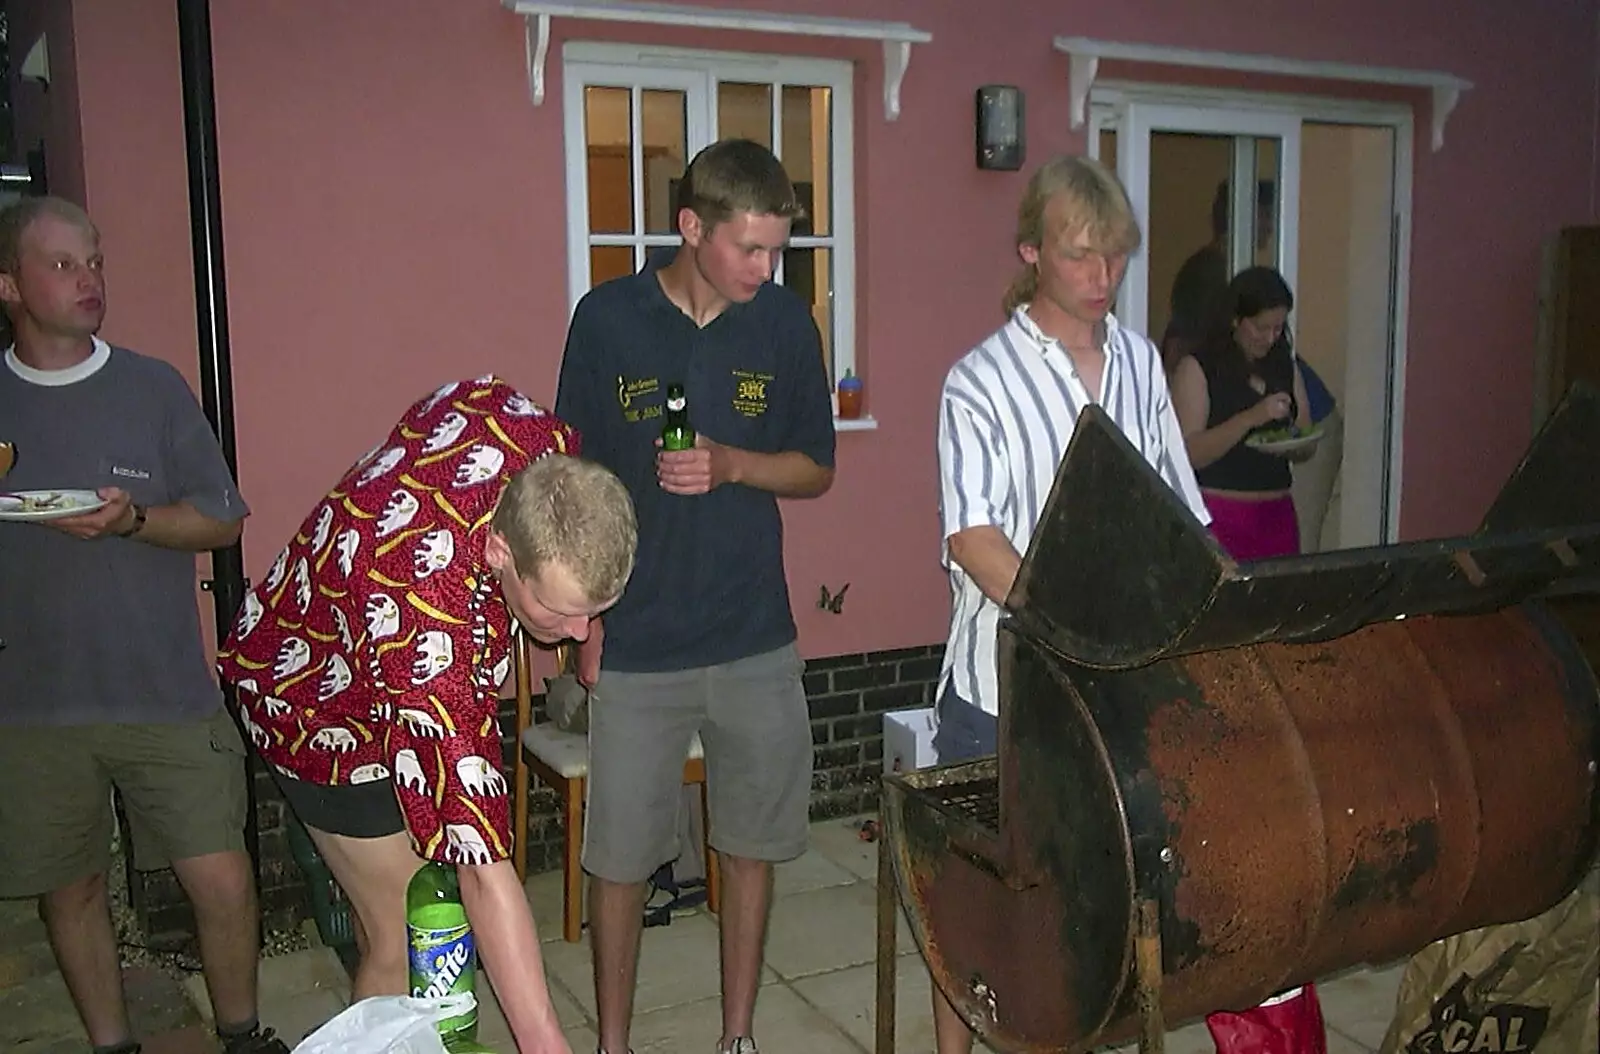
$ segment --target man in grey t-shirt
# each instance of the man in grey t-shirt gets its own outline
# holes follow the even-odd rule
[[[98,233],[81,208],[56,198],[29,198],[0,213],[0,296],[16,337],[0,368],[0,439],[16,445],[17,461],[2,490],[97,490],[104,507],[48,522],[0,522],[0,801],[14,804],[0,809],[0,897],[37,896],[62,973],[96,1052],[137,1052],[124,1003],[107,893],[113,784],[128,810],[136,864],[146,868],[171,864],[194,906],[205,973],[223,1049],[230,1054],[287,1054],[287,1046],[257,1025],[257,898],[243,840],[246,794],[243,746],[207,667],[195,603],[195,554],[235,543],[247,512],[216,441],[186,384],[170,366],[98,340],[106,302]]]

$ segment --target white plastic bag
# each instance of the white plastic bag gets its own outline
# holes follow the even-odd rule
[[[463,1014],[476,1005],[476,998],[468,992],[439,998],[420,998],[385,996],[367,998],[352,1005],[305,1038],[294,1050],[294,1054],[448,1054],[435,1026],[438,1022]]]

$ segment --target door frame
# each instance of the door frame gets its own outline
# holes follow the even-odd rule
[[[1126,104],[1169,105],[1296,117],[1303,122],[1389,127],[1394,132],[1392,225],[1393,229],[1390,346],[1391,373],[1387,411],[1386,509],[1380,530],[1383,544],[1398,542],[1403,498],[1404,435],[1409,317],[1409,283],[1412,259],[1412,203],[1415,142],[1415,115],[1411,104],[1320,96],[1108,80],[1097,82],[1090,93],[1090,115],[1086,124],[1088,155],[1098,157],[1100,132],[1116,127],[1117,111]]]

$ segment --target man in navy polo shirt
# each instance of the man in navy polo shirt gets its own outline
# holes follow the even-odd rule
[[[775,862],[797,858],[806,848],[812,741],[782,557],[782,524],[776,498],[816,498],[832,484],[835,443],[829,389],[817,329],[803,300],[769,280],[801,206],[782,166],[766,148],[746,140],[723,140],[698,153],[683,176],[675,205],[681,246],[635,275],[607,282],[588,292],[575,309],[562,366],[555,412],[582,433],[586,454],[619,475],[635,502],[639,532],[637,568],[622,598],[578,652],[578,677],[595,688],[590,713],[590,768],[583,865],[590,874],[591,939],[602,1052],[627,1051],[647,877],[679,854],[677,814],[684,761],[696,731],[705,745],[711,812],[709,839],[720,858],[723,1025],[718,1051],[756,1054],[751,1029]],[[698,439],[692,451],[659,450],[667,387],[681,382]]]

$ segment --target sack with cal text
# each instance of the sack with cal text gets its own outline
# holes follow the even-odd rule
[[[1455,1054],[1459,1052],[1531,1052],[1541,1054],[1600,1051],[1600,868],[1596,868],[1562,901],[1547,912],[1521,922],[1484,927],[1436,941],[1412,957],[1402,975],[1395,1016],[1380,1047],[1381,1054]]]

